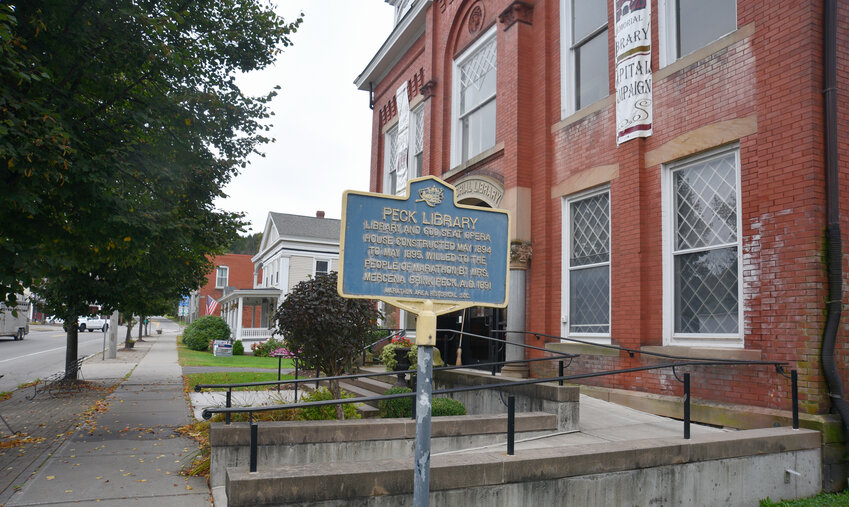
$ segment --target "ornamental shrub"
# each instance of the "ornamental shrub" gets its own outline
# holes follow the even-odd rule
[[[343,375],[346,366],[354,363],[360,356],[363,349],[372,343],[372,333],[377,327],[377,320],[381,316],[374,301],[340,297],[338,290],[338,273],[334,271],[298,283],[288,294],[275,313],[276,333],[286,337],[286,348],[299,351],[299,362],[319,370],[329,377]],[[340,392],[339,381],[331,380],[329,389],[338,396]],[[337,408],[337,418],[343,418],[342,407]]]
[[[334,405],[323,405],[325,406],[305,407],[300,409],[300,414],[299,418],[302,420],[336,420],[336,409]],[[309,402],[335,400],[333,395],[327,388],[321,388],[303,396],[300,401],[304,403]],[[353,403],[343,404],[344,419],[358,419],[361,417]],[[341,398],[354,398],[352,394],[342,391]]]
[[[397,362],[393,351],[400,346],[391,342],[383,348],[379,357],[386,367],[387,371],[394,370],[397,365]],[[408,357],[410,364],[410,369],[417,370],[417,352],[418,348],[415,344],[409,348]],[[433,347],[433,367],[440,367],[445,365],[441,357],[441,353],[437,347]],[[387,351],[384,355],[383,351]]]
[[[233,355],[244,355],[244,347],[241,341],[242,340],[236,340],[233,345],[233,349],[232,351]]]
[[[412,409],[413,397],[409,398],[400,398],[384,400],[379,400],[379,416],[382,418],[399,418],[406,417],[408,418],[412,416]],[[406,387],[392,387],[382,394],[387,395],[414,392]]]
[[[432,398],[432,417],[445,416],[450,416],[465,415],[466,411],[465,406],[459,401],[449,398]]]
[[[210,342],[216,340],[229,340],[230,336],[230,328],[222,318],[217,316],[205,316],[196,320],[186,327],[183,333],[182,338],[183,343],[189,348],[193,350],[204,351],[208,350]]]
[[[382,418],[407,418],[412,417],[412,406],[415,398],[395,398],[397,399],[381,400],[379,403],[379,416]],[[460,402],[450,398],[432,398],[432,402],[431,413],[432,417],[447,416],[465,415],[466,411],[465,406]],[[385,395],[404,393],[410,393],[414,391],[406,387],[393,387],[384,392]]]
[[[284,342],[273,337],[261,342],[252,344],[251,349],[255,357],[270,357],[272,352],[277,349],[285,346]]]
[[[415,368],[416,355],[415,354],[415,346],[409,347],[393,342],[384,346],[380,354],[380,360],[385,366],[387,371],[392,371],[396,369],[397,365],[397,361],[395,357],[395,351],[399,349],[404,349],[408,350],[408,357],[410,360],[411,368]]]

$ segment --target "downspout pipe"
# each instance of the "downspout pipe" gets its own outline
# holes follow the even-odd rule
[[[842,381],[836,365],[834,353],[841,316],[843,291],[842,254],[842,241],[840,227],[837,114],[837,64],[836,60],[837,40],[837,0],[825,0],[824,19],[824,87],[825,124],[826,216],[827,221],[826,238],[827,242],[828,292],[826,307],[826,320],[822,342],[821,360],[832,406],[841,417],[844,430],[844,437],[849,439],[849,406],[846,401]]]

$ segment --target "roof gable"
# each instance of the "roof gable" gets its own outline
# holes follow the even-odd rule
[[[341,221],[337,219],[321,218],[281,213],[269,212],[269,221],[273,224],[276,234],[280,237],[291,237],[320,240],[328,240],[338,244],[340,239]],[[263,239],[264,247],[272,243],[270,236],[267,244],[265,237]]]

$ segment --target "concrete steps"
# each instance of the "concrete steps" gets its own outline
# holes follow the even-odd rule
[[[357,397],[370,397],[382,395],[385,391],[391,387],[393,382],[398,379],[393,375],[387,375],[374,378],[369,377],[352,379],[344,382],[340,382],[341,389]],[[372,401],[358,404],[357,409],[363,418],[374,418],[379,416],[378,401]],[[363,371],[363,373],[376,372],[380,372],[384,369],[381,365],[376,367],[370,367],[368,371]],[[322,380],[319,384],[320,387],[329,388],[329,382]]]

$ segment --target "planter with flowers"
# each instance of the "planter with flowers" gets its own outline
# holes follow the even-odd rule
[[[388,371],[404,371],[415,367],[417,356],[417,348],[406,336],[401,336],[392,339],[390,343],[384,346],[380,354],[380,358]],[[397,373],[398,379],[395,384],[397,386],[406,386],[405,373]]]

